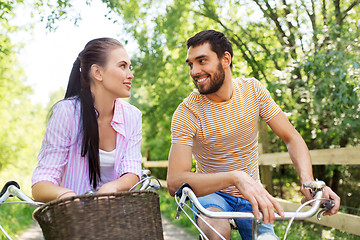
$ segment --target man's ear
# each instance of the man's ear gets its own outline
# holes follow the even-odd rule
[[[227,51],[225,51],[223,56],[222,57],[222,65],[224,69],[228,67],[230,67],[232,59],[230,53]]]
[[[102,67],[98,66],[100,65],[95,64],[94,63],[91,67],[90,73],[92,77],[96,80],[101,81],[103,80],[102,75]]]

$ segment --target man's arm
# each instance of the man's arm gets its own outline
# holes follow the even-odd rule
[[[229,175],[224,173],[206,174],[195,173],[191,172],[192,164],[192,147],[182,144],[172,144],[169,154],[169,163],[167,177],[167,182],[169,193],[173,196],[178,188],[184,183],[188,183],[193,189],[195,193],[198,197],[210,194],[223,189],[227,187],[232,185]]]
[[[208,174],[195,173],[191,172],[192,164],[192,148],[189,146],[181,144],[172,144],[169,155],[169,164],[168,168],[167,181],[169,192],[174,197],[175,192],[183,183],[187,183],[191,186],[198,197],[206,195],[223,189],[229,186],[235,186],[251,204],[254,210],[255,217],[260,218],[259,209],[262,211],[265,223],[274,223],[275,218],[274,213],[275,208],[280,215],[283,215],[283,210],[278,202],[258,183],[251,177],[243,171],[222,172],[218,173]]]
[[[298,174],[301,184],[302,184],[301,191],[308,200],[312,198],[308,190],[303,188],[303,184],[308,183],[314,180],[312,170],[312,166],[310,154],[306,144],[301,136],[289,121],[283,112],[281,112],[276,116],[268,122],[268,124],[274,132],[277,135],[283,140],[286,145],[291,159]],[[337,194],[332,191],[329,187],[326,187],[324,193],[324,198],[329,198],[335,200],[335,205],[331,211],[325,215],[330,215],[334,214],[338,211],[340,204],[340,199]]]

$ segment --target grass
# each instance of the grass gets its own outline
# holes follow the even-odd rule
[[[295,221],[291,226],[287,236],[287,240],[310,240],[325,239],[348,240],[360,240],[360,236],[353,235],[334,229],[311,223],[302,221]],[[172,223],[180,226],[184,228],[188,232],[194,236],[194,239],[198,239],[199,233],[185,215],[184,213],[181,213],[179,219],[175,220],[177,206],[174,198],[169,195],[166,189],[162,189],[159,191],[160,201],[160,207],[162,214],[168,218]],[[289,221],[277,221],[274,225],[274,230],[277,235],[282,239],[284,235]],[[241,239],[237,231],[232,231],[231,239],[235,240],[237,239]],[[187,211],[190,216],[192,216],[192,211]]]
[[[4,204],[0,206],[0,224],[5,230],[12,238],[16,238],[17,234],[22,232],[31,226],[34,222],[32,218],[32,213],[36,208],[23,204],[13,203],[15,204]],[[1,240],[7,240],[6,236],[1,232],[0,237]],[[5,201],[8,202],[10,201]]]

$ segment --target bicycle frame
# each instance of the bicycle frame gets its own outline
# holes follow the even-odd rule
[[[187,199],[189,199],[197,210],[202,214],[210,218],[227,219],[234,219],[238,218],[247,219],[253,219],[253,235],[254,239],[258,239],[258,233],[260,224],[262,221],[262,215],[260,211],[261,219],[256,219],[253,213],[249,212],[218,212],[210,211],[202,206],[198,200],[195,194],[191,188],[188,184],[185,184],[179,188],[175,194],[175,196],[181,198],[178,202],[177,214],[175,218],[177,219],[184,206]],[[298,211],[294,212],[285,212],[283,218],[275,212],[275,220],[304,220],[309,218],[315,215],[318,211],[321,205],[321,201],[323,201],[323,189],[325,186],[325,182],[317,180],[303,187],[311,189],[314,199],[302,205]],[[311,208],[307,211],[303,212],[298,212],[301,208],[310,202],[314,202]],[[320,220],[320,214],[325,210],[321,210],[318,215],[318,219]],[[202,231],[198,229],[201,232]]]

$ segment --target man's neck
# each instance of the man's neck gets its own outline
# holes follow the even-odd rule
[[[207,94],[206,97],[215,102],[223,102],[227,101],[231,99],[233,94],[233,83],[231,74],[226,74],[225,77],[224,82],[220,89],[216,92],[211,94]]]

